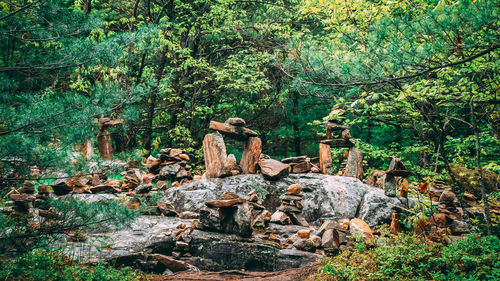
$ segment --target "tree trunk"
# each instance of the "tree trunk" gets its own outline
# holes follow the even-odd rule
[[[84,1],[83,12],[85,14],[89,14],[91,11],[92,5],[91,7],[92,3],[91,4],[92,0],[86,0]]]
[[[298,116],[299,114],[298,110],[299,106],[299,93],[295,91],[293,93],[293,111],[292,109],[293,117],[293,122],[292,126],[294,133],[294,144],[296,156],[300,156],[301,154],[301,141],[300,137],[299,120]]]
[[[482,171],[481,158],[481,145],[479,132],[475,115],[474,111],[473,102],[471,101],[470,109],[471,113],[471,123],[474,133],[475,137],[476,149],[476,155],[477,167],[479,176],[480,188],[482,199],[484,203],[484,214],[487,225],[487,235],[491,235],[492,231],[491,218],[490,208],[488,200],[488,196],[487,194]]]
[[[166,64],[166,54],[168,50],[165,45],[160,55],[159,66],[155,72],[155,76],[157,84],[150,92],[148,101],[147,116],[145,127],[144,147],[150,154],[152,139],[152,131],[156,102],[157,91],[159,87],[159,84],[161,80],[163,75],[163,71]]]

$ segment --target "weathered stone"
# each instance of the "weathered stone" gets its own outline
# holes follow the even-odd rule
[[[470,231],[470,230],[466,222],[458,220],[453,220],[450,225],[450,229],[452,232],[452,234],[458,234],[469,233]]]
[[[180,165],[176,163],[177,164],[168,165],[164,166],[161,168],[159,173],[160,177],[161,178],[165,179],[166,178],[171,178],[175,176],[179,171],[181,168],[181,166]]]
[[[363,162],[362,164],[363,157],[363,153],[360,149],[354,148],[350,148],[349,151],[347,160],[347,164],[345,168],[345,170],[343,174],[345,176],[357,178],[361,180],[363,179]]]
[[[255,137],[259,135],[255,132],[247,128],[231,125],[214,121],[211,121],[210,124],[209,129],[215,130],[224,135],[237,140],[246,140],[250,137]]]
[[[120,192],[120,190],[111,185],[96,185],[98,186],[93,186],[89,187],[89,190],[90,192],[95,194],[101,192],[111,193],[115,193]]]
[[[206,178],[218,178],[222,172],[227,158],[226,148],[222,136],[218,134],[207,134],[203,141],[203,150],[204,154],[205,166],[206,170],[205,175]]]
[[[322,236],[326,230],[336,228],[334,227],[338,225],[338,223],[332,220],[327,220],[323,222],[323,223],[317,231],[316,233],[318,236]]]
[[[312,231],[308,230],[299,230],[298,233],[297,233],[300,238],[307,239],[310,237],[310,232]]]
[[[178,179],[191,178],[192,176],[190,172],[183,168],[180,168],[176,174],[175,177]]]
[[[304,198],[301,196],[288,194],[284,194],[280,196],[280,199],[283,200],[288,201],[301,200]]]
[[[393,213],[392,215],[392,219],[390,227],[390,232],[393,234],[397,234],[401,232],[402,230],[401,226],[400,217],[399,213]]]
[[[141,202],[139,199],[134,197],[135,198],[131,198],[125,203],[129,209],[133,209],[138,210],[140,208]]]
[[[262,179],[262,175],[240,175],[228,178],[199,180],[178,187],[170,188],[165,191],[165,196],[171,200],[177,211],[198,211],[205,206],[203,202],[218,199],[224,192],[231,191],[242,197],[246,197],[249,192],[255,189],[262,201],[263,206],[273,214],[281,204],[279,196],[287,192],[289,185],[299,183],[304,192],[303,200],[304,208],[301,213],[308,222],[315,222],[322,218],[334,220],[357,217],[361,218],[371,226],[384,222],[390,223],[393,206],[406,207],[406,201],[397,197],[386,197],[383,190],[366,185],[357,179],[349,177],[329,176],[318,174],[293,174],[278,181],[271,182]],[[413,201],[410,200],[410,207]]]
[[[301,184],[293,184],[288,187],[287,194],[294,195],[300,195],[302,191],[302,189],[300,185]]]
[[[269,180],[278,180],[282,178],[287,176],[289,173],[289,165],[285,164],[273,159],[265,159],[259,161],[258,164],[264,177]]]
[[[200,210],[200,226],[203,230],[219,232],[221,229],[221,221],[219,211],[218,211],[214,209],[205,208],[205,209]]]
[[[159,254],[153,254],[152,256],[167,267],[170,271],[175,272],[184,271],[188,269],[188,264],[185,262],[174,259],[174,258]]]
[[[457,198],[455,194],[451,191],[447,190],[444,190],[439,199],[439,202],[447,205],[448,206],[453,206],[453,202],[457,200]]]
[[[328,144],[320,143],[319,148],[319,154],[320,160],[319,158],[320,169],[321,173],[326,174],[331,174],[332,161],[331,150],[329,145]]]
[[[236,194],[233,192],[224,192],[221,196],[221,197],[223,200],[240,199],[240,197]]]
[[[321,247],[322,239],[322,238],[316,235],[311,235],[309,239],[312,241],[315,247],[315,248],[319,248]]]
[[[306,161],[307,160],[307,156],[298,156],[296,157],[291,157],[282,159],[281,162],[284,163],[288,164],[291,163],[301,163]]]
[[[314,173],[319,173],[321,172],[318,166],[314,164],[311,164],[311,172]]]
[[[218,208],[227,207],[231,207],[237,204],[241,204],[246,202],[246,199],[240,198],[235,198],[237,199],[221,200],[217,200],[207,201],[206,200],[205,205],[211,208]]]
[[[271,217],[270,222],[285,225],[291,224],[291,220],[289,216],[283,212],[281,211],[276,211]]]
[[[394,176],[390,175],[386,175],[384,178],[386,179],[383,182],[383,186],[385,193],[385,195],[390,197],[394,197],[396,196],[397,182],[397,181]]]
[[[311,169],[311,163],[309,162],[304,162],[294,165],[292,169],[292,173],[306,173],[310,171]]]
[[[170,201],[158,201],[157,204],[158,210],[159,208],[160,213],[166,216],[177,216],[178,214],[175,210],[174,206],[172,205]]]
[[[340,244],[338,234],[336,230],[332,228],[330,228],[325,231],[322,237],[321,243],[321,247],[326,249],[331,248],[338,249]]]
[[[111,136],[107,130],[104,130],[104,131],[99,134],[98,134],[97,138],[98,142],[98,149],[100,153],[101,158],[108,160],[113,158],[113,152],[112,141]]]
[[[138,187],[134,189],[134,193],[138,194],[142,194],[149,193],[153,187],[153,184],[149,183],[151,184],[142,184],[138,186]]]
[[[100,185],[100,178],[98,174],[94,174],[92,178],[92,185],[95,186]]]
[[[306,221],[304,217],[297,213],[287,213],[289,216],[293,224],[302,226],[307,227],[309,227],[309,225],[307,221]]]
[[[244,174],[255,174],[257,171],[257,167],[262,149],[262,142],[260,138],[256,137],[251,137],[246,141],[242,157],[240,162],[240,166]]]
[[[253,229],[252,228],[252,222],[253,218],[252,213],[247,203],[242,204],[238,206],[238,207],[234,215],[234,220],[233,233],[238,235],[242,237],[250,237],[252,233]]]
[[[21,193],[31,194],[34,194],[35,188],[35,187],[34,183],[29,181],[25,181],[20,189],[17,190]]]
[[[301,211],[302,210],[294,206],[290,205],[283,205],[279,207],[278,210],[287,213],[300,213]]]
[[[36,197],[33,195],[24,193],[18,194],[20,193],[11,193],[10,195],[9,193],[9,198],[15,202],[23,203],[27,203],[35,201]]]
[[[56,195],[63,195],[67,194],[72,191],[72,188],[68,186],[68,178],[61,178],[56,180],[55,181],[55,182],[51,185]],[[66,176],[68,175],[64,175],[62,176]]]
[[[38,188],[38,194],[42,195],[46,195],[49,194],[49,190],[48,185],[42,184],[44,185],[39,185]]]
[[[356,146],[355,145],[355,143],[350,139],[345,139],[339,138],[341,139],[331,139],[323,140],[322,139],[321,144],[329,145],[331,147],[344,147],[348,148]]]
[[[228,118],[224,123],[226,124],[235,126],[240,127],[244,127],[246,125],[246,121],[243,119],[238,117],[234,117],[232,118]]]
[[[353,218],[350,222],[350,232],[353,233],[359,233],[363,234],[366,239],[374,239],[373,232],[368,224],[362,220],[357,218]]]
[[[233,154],[229,154],[224,165],[223,171],[221,172],[220,177],[230,176],[234,176],[240,174],[242,169],[241,168],[237,163],[235,156]]]
[[[313,242],[309,239],[302,239],[302,238],[293,243],[293,245],[296,249],[309,252],[313,252],[315,251],[315,247]]]
[[[258,197],[257,193],[255,189],[253,189],[248,195],[247,200],[250,202],[258,202]]]

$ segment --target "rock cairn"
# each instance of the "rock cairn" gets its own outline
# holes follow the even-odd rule
[[[299,184],[293,184],[289,186],[289,187],[287,192],[280,197],[281,201],[281,205],[275,213],[271,217],[271,222],[275,223],[284,224],[284,225],[289,224],[299,225],[301,226],[308,227],[309,225],[305,219],[301,215],[303,207],[303,197],[302,190]]]
[[[310,172],[314,173],[318,173],[320,172],[319,165],[319,159],[318,157],[312,158],[310,158],[306,156],[296,156],[298,157],[293,157],[285,158],[281,160],[282,163],[290,165],[290,172],[293,173],[306,173]]]
[[[214,200],[205,202],[206,207],[200,211],[200,228],[204,230],[230,234],[236,234],[242,237],[251,237],[253,230],[252,225],[253,217],[252,210],[247,199],[241,198],[233,192],[227,192],[222,195],[222,200]]]
[[[166,180],[177,181],[181,183],[192,179],[192,175],[190,171],[192,167],[189,162],[190,158],[189,155],[185,154],[181,149],[171,148],[167,148],[160,150],[160,152],[156,158],[151,156],[147,159],[145,166],[151,174],[157,175],[157,178],[161,180]]]
[[[363,176],[363,168],[362,164],[363,154],[361,150],[354,148],[355,144],[351,139],[351,137],[348,126],[344,125],[344,116],[345,112],[340,107],[335,106],[327,117],[327,120],[324,124],[326,131],[326,139],[320,142],[319,151],[319,168],[322,174],[331,174],[332,161],[331,152],[331,147],[340,148],[349,148],[347,161],[345,165],[338,174],[340,175],[354,177],[362,180]]]
[[[262,143],[257,133],[245,127],[246,123],[242,118],[235,117],[227,119],[224,123],[213,121],[210,122],[209,129],[216,131],[215,133],[207,134],[203,141],[203,148],[206,172],[204,176],[207,178],[218,178],[237,175],[241,173],[246,174],[252,174],[257,172],[257,165],[259,161],[262,148]],[[226,148],[223,136],[245,142],[243,155],[240,164],[236,163],[236,159],[233,154],[227,155]]]

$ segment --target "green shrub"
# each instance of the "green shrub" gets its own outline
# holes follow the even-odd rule
[[[416,235],[400,235],[400,236],[385,238],[375,242],[371,247],[353,247],[332,258],[325,258],[317,276],[317,280],[500,280],[500,239],[495,236],[482,237],[475,235],[470,235],[450,245],[427,241]]]
[[[76,265],[71,259],[57,252],[49,252],[41,250],[33,250],[15,259],[0,259],[0,279],[5,280],[56,280],[81,281],[86,280],[99,281],[124,280],[122,281],[133,280],[138,280],[145,277],[129,268],[123,268],[119,270],[103,263],[99,263],[93,266]]]

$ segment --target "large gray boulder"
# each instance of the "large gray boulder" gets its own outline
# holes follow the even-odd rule
[[[335,220],[358,217],[364,220],[371,226],[384,222],[390,221],[393,206],[403,207],[402,198],[384,196],[383,190],[366,185],[356,178],[315,174],[293,174],[278,181],[269,181],[257,174],[235,176],[226,178],[208,179],[196,181],[177,187],[171,188],[165,192],[166,197],[173,203],[177,211],[193,211],[197,212],[203,208],[205,201],[219,199],[224,192],[233,192],[244,199],[251,190],[255,189],[259,197],[259,202],[272,212],[276,211],[280,204],[279,196],[285,193],[289,185],[296,183],[301,185],[304,196],[304,208],[301,214],[311,223],[319,223],[319,218]]]

